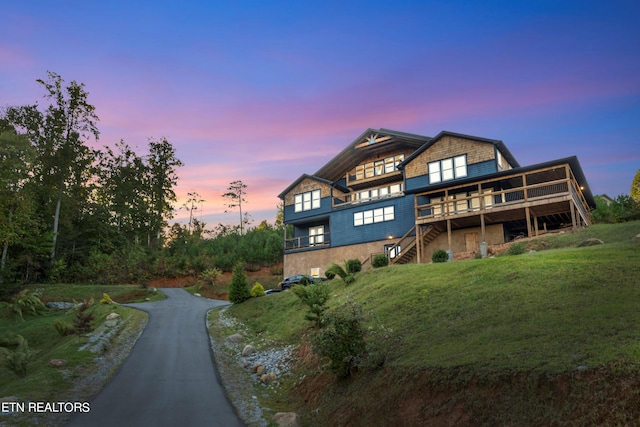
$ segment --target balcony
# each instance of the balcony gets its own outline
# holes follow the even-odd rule
[[[513,221],[528,221],[526,226],[531,236],[531,217],[536,223],[532,226],[537,228],[537,220],[541,219],[544,224],[557,225],[569,223],[576,227],[578,222],[589,226],[591,222],[589,207],[568,164],[518,173],[508,174],[489,180],[480,180],[476,182],[415,194],[415,206],[416,224],[434,224],[446,221],[454,221],[458,227],[476,225],[479,216],[490,223]]]
[[[300,236],[295,238],[285,239],[285,251],[291,251],[307,249],[316,249],[325,248],[330,246],[330,233],[327,233],[315,235],[308,236]]]

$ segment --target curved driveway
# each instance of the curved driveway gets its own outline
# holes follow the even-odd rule
[[[216,426],[243,426],[226,396],[219,382],[210,347],[209,335],[206,329],[206,314],[209,309],[229,304],[225,301],[216,301],[195,297],[182,289],[162,289],[168,299],[159,302],[125,305],[149,312],[148,324],[127,358],[111,380],[90,403],[90,412],[76,414],[66,426],[179,426],[183,427]]]

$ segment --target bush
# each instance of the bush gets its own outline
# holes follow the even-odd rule
[[[325,277],[329,280],[333,280],[335,278],[336,274],[334,272],[327,270],[325,273]]]
[[[299,281],[298,283],[303,286],[307,286],[313,284],[313,280],[310,278],[306,276],[303,276]]]
[[[73,329],[75,333],[79,336],[83,334],[87,333],[93,330],[93,326],[92,323],[95,317],[92,313],[88,313],[87,311],[91,306],[93,304],[93,300],[84,300],[77,309],[75,318],[73,320]]]
[[[321,326],[322,320],[322,315],[326,309],[325,304],[329,298],[330,289],[327,285],[320,283],[313,286],[294,286],[293,289],[294,294],[306,305],[309,307],[309,312],[305,315],[305,319],[316,322],[316,326]]]
[[[6,364],[8,368],[20,377],[25,377],[27,374],[27,367],[28,363],[33,357],[33,353],[29,347],[27,341],[22,336],[18,335],[18,344],[15,350],[9,350],[9,351],[6,357]]]
[[[218,278],[222,275],[222,271],[217,268],[211,268],[203,271],[200,275],[198,280],[204,284],[213,287]]]
[[[103,293],[103,295],[100,301],[100,303],[105,304],[112,304],[114,303],[110,296],[106,293]]]
[[[53,323],[53,327],[55,328],[59,335],[63,337],[69,335],[73,334],[74,332],[73,326],[71,324],[60,319],[58,319]]]
[[[348,377],[356,369],[362,359],[366,357],[366,346],[363,329],[361,325],[362,315],[361,307],[352,303],[347,303],[332,313],[324,316],[322,320],[323,328],[313,337],[312,342],[314,349],[319,355],[330,359],[330,369],[340,378]]]
[[[240,262],[235,265],[233,270],[233,274],[231,282],[229,286],[229,301],[235,304],[239,304],[252,297],[251,296],[250,291],[248,287],[248,283],[244,269],[244,263]]]
[[[378,255],[377,255],[373,258],[372,265],[374,268],[378,268],[388,266],[389,262],[389,261],[388,257],[384,254],[380,254]]]
[[[522,243],[516,243],[511,245],[507,251],[507,255],[519,255],[525,253],[526,249],[525,245]]]
[[[345,268],[347,273],[350,274],[354,274],[361,271],[362,265],[361,261],[357,259],[350,259],[346,261],[345,262]]]
[[[47,310],[46,307],[38,297],[29,290],[25,289],[18,293],[13,299],[12,308],[17,319],[24,322],[24,314],[31,314],[35,316],[38,316],[42,314]]]
[[[438,249],[433,253],[432,258],[432,262],[436,263],[440,263],[447,262],[449,258],[449,257],[448,253],[444,250],[442,249]]]
[[[266,294],[263,286],[258,282],[256,282],[252,288],[250,292],[251,297],[258,297],[265,296]]]

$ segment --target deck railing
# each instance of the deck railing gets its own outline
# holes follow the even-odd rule
[[[527,184],[527,177],[535,176],[536,181],[540,181],[545,169],[502,177],[498,180],[486,180],[471,184],[416,194],[415,202],[416,220],[424,222],[428,222],[501,207],[515,206],[557,197],[572,197],[583,218],[589,219],[587,204],[568,166],[569,173],[565,173],[563,178],[557,179],[558,168],[553,169],[553,173],[548,174],[554,178],[532,184]],[[510,184],[511,188],[502,188],[506,182]],[[420,203],[421,200],[430,200],[426,203]]]
[[[330,234],[328,231],[327,233],[315,235],[300,236],[295,238],[285,239],[285,250],[305,249],[306,248],[330,246]]]

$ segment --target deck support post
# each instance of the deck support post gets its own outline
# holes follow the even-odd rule
[[[530,208],[529,207],[525,207],[525,211],[527,227],[527,236],[528,238],[532,237],[531,222]]]

